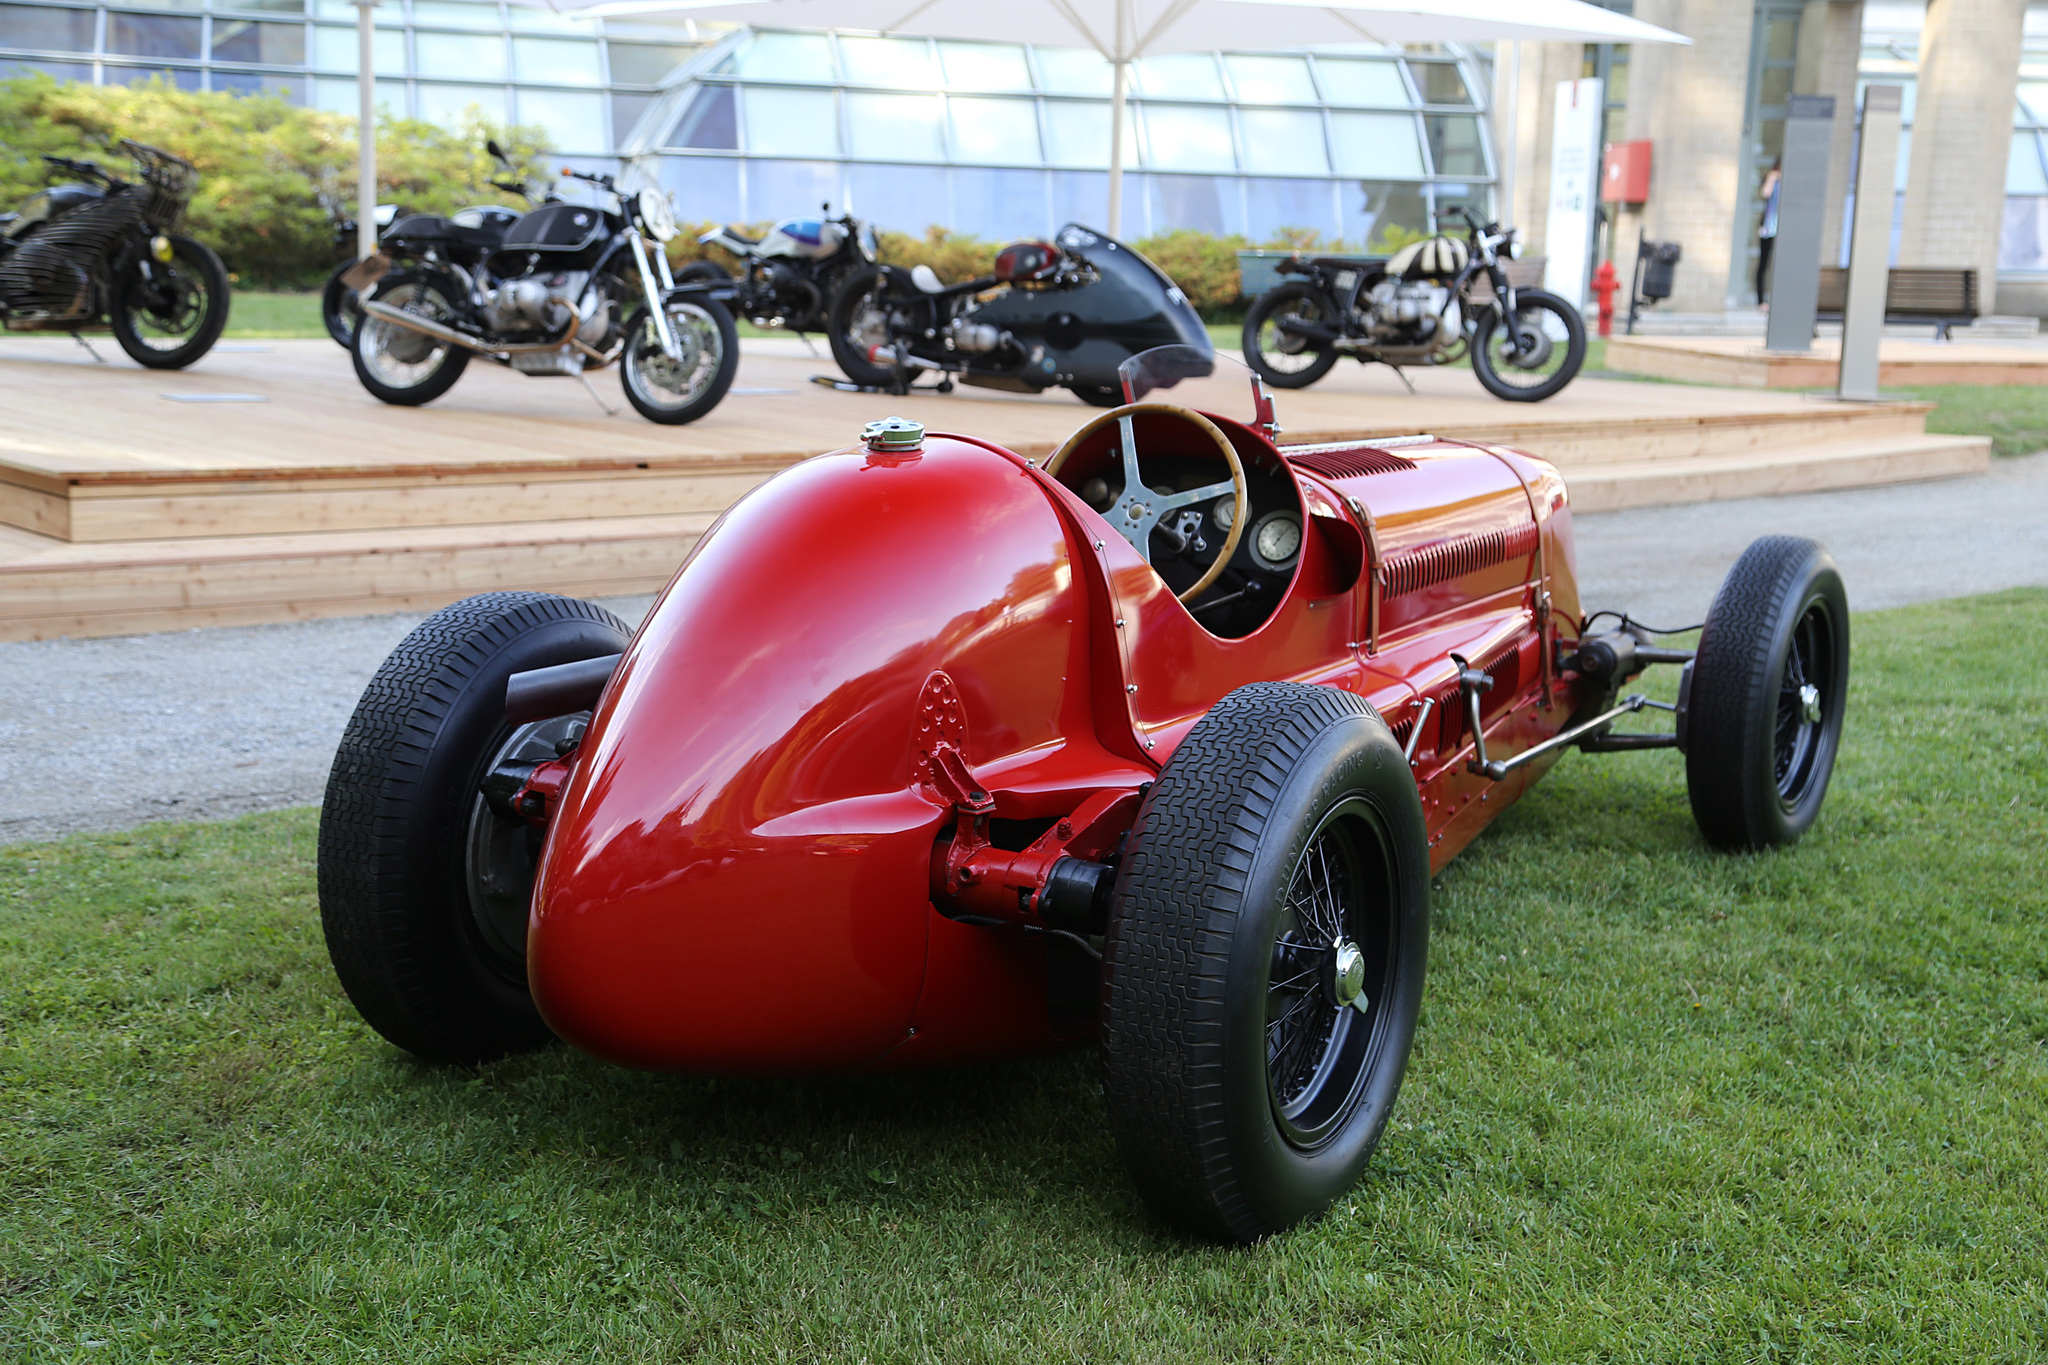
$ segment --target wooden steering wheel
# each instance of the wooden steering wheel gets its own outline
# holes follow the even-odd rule
[[[1161,402],[1142,402],[1118,407],[1095,416],[1065,441],[1046,462],[1044,472],[1055,478],[1089,438],[1112,422],[1118,424],[1124,487],[1116,504],[1103,515],[1150,565],[1150,536],[1167,515],[1231,492],[1234,498],[1233,515],[1224,544],[1207,571],[1192,586],[1176,595],[1184,604],[1209,588],[1225,569],[1241,541],[1250,512],[1244,465],[1229,438],[1208,418],[1190,408]],[[1230,479],[1185,492],[1157,495],[1144,484],[1140,475],[1133,431],[1133,417],[1144,412],[1171,415],[1196,426],[1215,443],[1230,472]]]

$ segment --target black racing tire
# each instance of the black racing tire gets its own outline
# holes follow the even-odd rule
[[[1541,361],[1526,368],[1515,363],[1506,344],[1507,336],[1498,307],[1482,310],[1471,340],[1470,355],[1475,376],[1487,391],[1502,400],[1530,402],[1547,399],[1566,387],[1582,368],[1588,344],[1583,319],[1577,309],[1561,297],[1539,289],[1516,289],[1516,312],[1526,326],[1533,325],[1545,331],[1540,346]]]
[[[697,260],[685,264],[674,272],[674,280],[677,286],[694,283],[723,284],[733,282],[734,278],[730,272],[716,262],[708,260]]]
[[[863,325],[859,316],[871,306],[876,291],[889,288],[889,271],[883,266],[868,266],[846,275],[827,308],[827,338],[834,360],[850,381],[864,388],[891,390],[899,381],[898,371],[893,366],[878,364],[868,358],[867,345],[854,331]],[[906,365],[899,376],[906,386],[923,373],[922,366]]]
[[[386,404],[418,407],[443,395],[461,378],[473,352],[453,343],[441,343],[367,316],[355,333],[350,353],[355,372],[366,390]],[[370,298],[377,302],[392,302],[444,323],[454,316],[455,287],[445,279],[421,270],[389,273],[378,282]],[[395,357],[399,346],[418,351],[417,370],[416,376],[409,370],[380,372],[380,368]],[[401,372],[408,382],[391,382]]]
[[[1106,1096],[1116,1142],[1135,1183],[1158,1216],[1192,1234],[1224,1241],[1252,1242],[1317,1215],[1352,1188],[1385,1127],[1411,1051],[1422,996],[1428,932],[1429,857],[1423,813],[1411,771],[1386,724],[1364,701],[1342,690],[1261,682],[1226,695],[1189,733],[1142,803],[1115,886],[1106,939],[1101,1016]],[[1323,977],[1342,938],[1359,950],[1364,1005],[1354,1007]],[[1309,897],[1317,867],[1342,896]]]
[[[699,297],[672,301],[664,305],[685,359],[679,364],[662,352],[651,312],[644,306],[636,309],[626,323],[627,342],[619,363],[622,387],[631,405],[644,417],[660,425],[681,425],[697,420],[716,408],[733,385],[739,361],[738,325],[727,307],[712,298]]]
[[[224,264],[209,246],[184,236],[170,236],[172,259],[169,263],[148,262],[161,275],[154,285],[141,274],[143,261],[131,261],[116,277],[110,302],[110,322],[117,344],[137,363],[152,369],[180,369],[198,360],[215,345],[224,330],[230,311],[230,284]],[[165,317],[173,317],[190,329],[152,338],[144,326],[160,326]]]
[[[1243,326],[1242,349],[1246,362],[1272,387],[1290,389],[1307,387],[1327,375],[1339,357],[1335,349],[1312,350],[1307,342],[1283,340],[1281,334],[1265,335],[1267,325],[1288,314],[1334,330],[1340,326],[1340,309],[1319,286],[1306,282],[1291,280],[1261,295],[1248,311]]]
[[[1088,405],[1099,408],[1112,408],[1123,405],[1126,401],[1121,386],[1076,384],[1069,387],[1076,397]]]
[[[390,1042],[432,1062],[468,1064],[540,1046],[551,1037],[532,1000],[525,975],[523,927],[539,833],[492,813],[478,793],[483,776],[501,756],[551,753],[551,733],[505,720],[506,681],[516,672],[620,653],[631,633],[619,618],[596,604],[539,592],[497,592],[470,598],[433,613],[402,641],[373,676],[345,729],[323,799],[318,840],[317,883],[325,942],[345,992],[367,1022]]]
[[[359,263],[351,260],[336,266],[323,286],[321,298],[322,323],[330,337],[346,350],[353,350],[355,332],[363,316],[356,291],[345,283],[342,277]]]
[[[1806,538],[1772,536],[1755,541],[1731,569],[1710,606],[1687,687],[1684,719],[1688,793],[1697,826],[1708,844],[1727,851],[1760,850],[1794,844],[1820,813],[1838,752],[1846,707],[1850,653],[1850,626],[1845,589],[1835,562],[1823,546]]]

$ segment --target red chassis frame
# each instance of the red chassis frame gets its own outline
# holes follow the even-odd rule
[[[1523,453],[1429,438],[1280,450],[1259,430],[1211,415],[1244,460],[1287,469],[1301,501],[1304,543],[1285,597],[1260,629],[1239,640],[1210,635],[1106,520],[1032,461],[974,438],[933,435],[907,453],[855,448],[804,461],[741,500],[699,541],[611,676],[580,749],[534,774],[518,807],[548,827],[528,931],[528,981],[547,1024],[578,1047],[629,1065],[718,1074],[921,1067],[1031,1052],[1072,1038],[1047,1011],[1045,890],[1061,858],[1107,857],[1130,826],[1142,793],[1193,726],[1227,692],[1254,681],[1285,680],[1349,690],[1371,703],[1409,752],[1428,826],[1432,869],[1442,868],[1556,759],[1556,748],[1495,778],[1475,770],[1474,714],[1489,757],[1519,753],[1559,734],[1598,690],[1557,666],[1580,617],[1566,486],[1553,466]],[[1171,417],[1140,417],[1138,449],[1158,448]]]

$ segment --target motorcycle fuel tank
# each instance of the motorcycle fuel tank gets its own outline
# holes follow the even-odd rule
[[[840,224],[813,218],[791,218],[775,223],[756,250],[763,256],[785,256],[809,259],[824,259],[836,253],[844,242],[845,230]]]
[[[920,750],[921,726],[949,725],[975,775],[1010,793],[997,818],[1031,818],[1029,791],[1042,791],[1050,812],[1121,765],[1092,746],[1084,624],[1065,525],[1021,458],[961,439],[934,436],[909,454],[846,450],[800,463],[743,498],[706,534],[642,627],[593,719],[575,775],[550,826],[533,902],[528,957],[533,996],[553,1030],[581,1048],[628,1065],[719,1073],[842,1070],[881,1065],[932,1013],[927,947],[973,932],[934,915],[929,892],[934,843],[953,815]],[[1015,1020],[973,1019],[1016,1007],[972,1000],[947,1004],[959,1029],[1023,1046]],[[1035,785],[1018,771],[1056,774]]]

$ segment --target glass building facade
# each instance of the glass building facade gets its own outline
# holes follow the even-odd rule
[[[569,20],[543,10],[485,0],[386,0],[375,9],[377,99],[394,114],[453,126],[473,104],[496,121],[541,125],[558,151],[578,158],[607,158],[651,102],[664,78],[699,49],[682,27],[649,22]],[[184,89],[277,93],[291,102],[353,115],[357,109],[357,8],[347,0],[125,0],[119,4],[0,0],[0,76],[32,70],[87,83],[128,84],[160,75]]]
[[[1070,219],[1100,225],[1106,213],[1113,69],[1092,51],[1037,46],[766,30],[731,33],[674,72],[618,151],[639,173],[671,190],[685,219],[751,222],[842,206],[882,226],[917,231],[932,223],[988,239],[1046,234]],[[1179,227],[1265,240],[1288,228],[1361,244],[1394,226],[1417,231],[1451,205],[1488,206],[1496,170],[1487,114],[1491,70],[1474,55],[1454,48],[1428,54],[1361,48],[1303,53],[1193,53],[1148,59],[1135,64],[1124,138],[1124,235],[1134,238]]]

